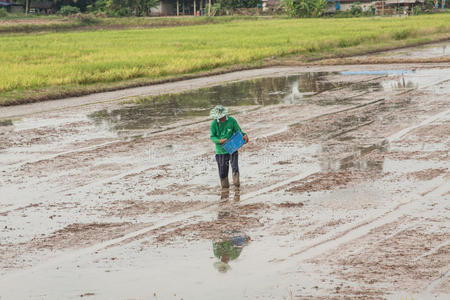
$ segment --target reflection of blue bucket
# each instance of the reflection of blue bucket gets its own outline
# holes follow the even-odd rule
[[[245,235],[240,235],[242,236],[234,236],[228,239],[230,241],[231,241],[234,246],[240,247],[244,246],[246,242],[250,239],[249,237]]]
[[[239,131],[238,130],[235,134],[224,143],[223,148],[230,154],[232,154],[240,148],[245,142],[245,141],[241,132]]]

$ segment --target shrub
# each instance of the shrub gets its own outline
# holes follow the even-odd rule
[[[69,6],[62,6],[59,11],[58,13],[64,16],[66,16],[79,13],[80,11],[81,10],[77,7]]]
[[[416,32],[414,30],[410,29],[405,29],[398,31],[393,34],[394,39],[397,40],[402,40],[407,38],[410,37],[414,36]]]
[[[85,25],[91,25],[98,24],[99,22],[99,20],[92,15],[90,14],[82,14],[80,13],[76,15],[76,16],[81,23]]]
[[[431,11],[433,10],[435,6],[434,1],[435,0],[426,0],[424,1],[424,5],[426,9],[426,10]]]
[[[413,14],[415,15],[419,15],[422,11],[423,10],[419,7],[421,6],[415,5],[413,8]]]
[[[86,11],[89,12],[97,14],[103,14],[105,17],[106,15],[107,0],[95,0],[97,1],[92,1],[92,3],[91,4],[86,6]]]
[[[1,7],[0,10],[0,17],[5,17],[9,15],[9,14],[5,8]]]
[[[361,6],[360,7],[359,3],[356,3],[352,5],[350,10],[350,14],[354,16],[360,16],[362,13],[363,12]]]
[[[349,11],[336,11],[333,15],[333,17],[338,18],[349,18],[353,17],[350,13]]]
[[[284,4],[285,10],[288,16],[293,17],[319,17],[325,14],[327,10],[328,6],[328,0],[282,0],[283,4]]]
[[[155,7],[159,4],[159,0],[133,0],[135,1],[127,0],[106,0],[106,11],[109,15],[114,16],[150,16],[151,12],[151,8]]]

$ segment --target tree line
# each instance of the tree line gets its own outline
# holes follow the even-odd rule
[[[150,16],[152,8],[156,7],[160,1],[158,0],[49,0],[54,3],[54,7],[59,14],[68,15],[78,13],[90,13],[101,14],[103,13],[109,16]],[[212,1],[216,6],[223,9],[246,8],[255,8],[262,0],[217,0]],[[29,9],[29,5],[32,0],[17,0],[16,3],[24,3],[27,12]],[[45,1],[43,0],[36,0],[32,3]]]
[[[155,7],[159,4],[159,0],[53,0],[57,8],[61,14],[66,15],[81,12],[104,13],[110,16],[149,16],[151,13],[151,9]],[[282,5],[287,14],[292,17],[317,17],[323,15],[327,11],[328,5],[328,0],[281,0]],[[229,10],[245,8],[252,8],[261,7],[262,0],[213,0],[214,8],[221,10]]]

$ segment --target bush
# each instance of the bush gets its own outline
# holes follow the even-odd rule
[[[328,0],[281,0],[285,8],[287,15],[291,17],[319,17],[325,14],[327,10],[328,6]]]
[[[98,24],[99,22],[99,20],[94,16],[90,14],[83,14],[79,13],[75,15],[76,17],[80,22],[81,23],[85,25],[91,25]]]
[[[104,14],[106,17],[106,14],[107,0],[95,0],[97,1],[92,1],[92,3],[91,4],[86,6],[86,11],[89,12],[97,14]]]
[[[413,7],[413,14],[416,15],[420,15],[418,14],[422,13],[422,8],[421,10],[420,6],[416,5]]]
[[[349,18],[353,17],[350,13],[349,11],[336,11],[332,16],[336,18]]]
[[[424,5],[426,9],[426,10],[431,11],[433,10],[435,6],[434,1],[435,0],[426,0],[424,1]]]
[[[394,32],[393,37],[396,40],[403,40],[410,37],[414,36],[416,34],[415,30],[411,29],[404,29],[396,32]]]
[[[62,6],[59,11],[58,13],[64,16],[66,16],[79,13],[80,11],[81,10],[77,7],[69,6]]]
[[[232,10],[238,8],[256,8],[258,4],[261,1],[257,0],[218,0],[214,3],[219,5],[220,9],[228,10]]]
[[[127,0],[128,1],[120,0],[107,0],[105,9],[108,15],[115,16],[151,16],[151,8],[155,7],[159,4],[159,0],[137,0],[133,1]]]
[[[5,17],[9,15],[9,14],[5,8],[1,7],[0,10],[0,17]]]
[[[352,5],[350,10],[350,14],[354,16],[360,16],[362,13],[363,12],[361,6],[360,7],[359,3],[356,3]]]

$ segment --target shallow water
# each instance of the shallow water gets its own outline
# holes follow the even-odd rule
[[[315,106],[345,106],[358,104],[368,100],[357,95],[369,95],[380,92],[389,92],[431,86],[449,73],[450,69],[388,70],[373,71],[363,70],[352,72],[307,72],[294,75],[253,79],[193,90],[185,93],[136,98],[122,104],[111,105],[111,109],[99,109],[94,107],[89,110],[55,113],[42,117],[37,116],[11,120],[7,118],[0,123],[0,132],[5,140],[0,146],[1,152],[0,165],[6,165],[28,159],[32,160],[63,151],[69,151],[78,147],[80,141],[93,140],[98,144],[126,138],[144,136],[148,134],[207,120],[210,109],[219,103],[229,107],[233,114],[273,105],[289,105],[296,104],[297,109]],[[448,85],[442,84],[432,87],[436,93],[442,94],[448,92]],[[29,137],[30,142],[20,142],[24,133]],[[348,120],[357,125],[365,120]],[[379,110],[390,110],[394,108],[381,106]],[[48,148],[49,143],[53,146]]]
[[[316,73],[305,73],[298,75],[282,77],[262,78],[231,83],[182,93],[140,98],[133,100],[133,105],[114,110],[101,110],[88,115],[97,124],[107,124],[115,130],[145,129],[168,123],[184,118],[203,116],[208,116],[210,108],[219,104],[229,107],[238,106],[259,106],[283,104],[297,104],[309,96],[318,93],[344,85],[344,83],[335,83],[326,81],[325,76],[330,73],[314,72]]]
[[[199,117],[207,117],[211,108],[219,104],[230,107],[281,105],[302,104],[323,106],[332,105],[349,105],[358,98],[343,98],[324,97],[318,100],[310,100],[311,96],[333,90],[346,89],[363,92],[392,91],[423,88],[439,81],[441,71],[447,74],[450,70],[424,69],[426,70],[394,70],[326,72],[313,72],[281,77],[262,78],[236,82],[191,91],[177,94],[171,94],[133,99],[120,108],[110,110],[104,109],[91,113],[87,116],[98,126],[114,131],[125,131],[155,128],[184,119]],[[353,76],[370,76],[367,81],[354,82],[348,79]],[[330,81],[327,76],[339,76],[337,80]],[[372,81],[373,76],[383,76],[381,80]]]
[[[339,73],[321,72],[311,72],[282,77],[262,78],[231,83],[182,93],[140,98],[130,101],[129,105],[119,109],[111,110],[101,110],[90,114],[89,117],[98,125],[106,126],[113,130],[125,130],[146,129],[159,126],[185,118],[208,116],[210,109],[219,104],[229,107],[248,106],[286,105],[294,104],[307,103],[310,96],[327,91],[351,86],[351,90],[378,90],[383,89],[379,83],[360,83],[355,85],[350,82],[328,81],[326,76]],[[325,99],[312,103],[320,106],[350,104],[347,100]]]
[[[409,49],[394,50],[384,53],[379,54],[378,56],[404,57],[411,58],[423,58],[442,57],[446,57],[450,56],[450,43],[446,42],[438,45],[418,47],[413,50]]]

